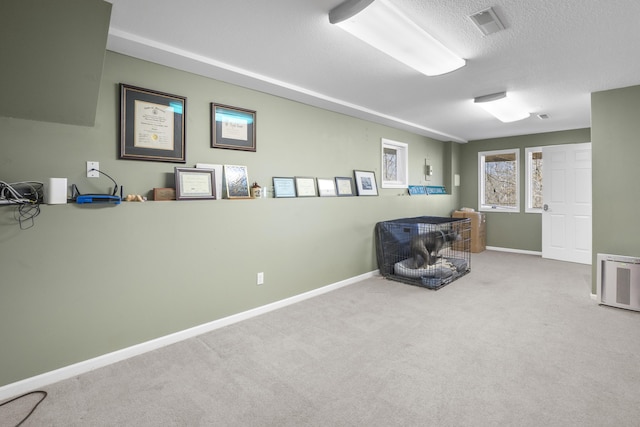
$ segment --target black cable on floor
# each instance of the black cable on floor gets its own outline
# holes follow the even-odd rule
[[[1,407],[17,400],[33,394],[41,394],[42,398],[37,402],[31,410],[15,427],[18,427],[24,423],[34,412],[38,406],[47,396],[47,391],[32,391],[16,397],[0,404],[0,408]]]

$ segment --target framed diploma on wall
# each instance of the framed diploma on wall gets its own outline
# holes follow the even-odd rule
[[[186,97],[159,92],[120,83],[120,159],[127,159],[182,163],[186,163],[185,145]]]
[[[244,109],[225,105],[211,103],[211,147],[247,151],[256,152],[256,111]]]

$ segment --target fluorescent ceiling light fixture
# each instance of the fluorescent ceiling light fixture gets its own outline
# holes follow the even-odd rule
[[[453,71],[465,65],[465,60],[457,56],[406,16],[388,0],[349,0],[332,9],[329,13],[329,21],[386,54],[428,76],[435,76]]]
[[[506,123],[521,120],[529,117],[530,113],[526,111],[521,107],[515,104],[511,99],[507,98],[506,91],[474,98],[474,102],[501,121]]]

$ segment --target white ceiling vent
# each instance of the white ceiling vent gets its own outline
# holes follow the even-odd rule
[[[488,8],[469,16],[469,17],[484,35],[489,35],[494,33],[506,29],[502,23],[499,19],[495,12],[492,8]]]

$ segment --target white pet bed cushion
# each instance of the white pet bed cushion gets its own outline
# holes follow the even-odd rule
[[[399,276],[414,278],[432,277],[445,278],[452,276],[457,270],[456,266],[447,260],[442,258],[435,264],[426,268],[412,268],[415,264],[413,258],[409,258],[394,264],[394,273]]]

